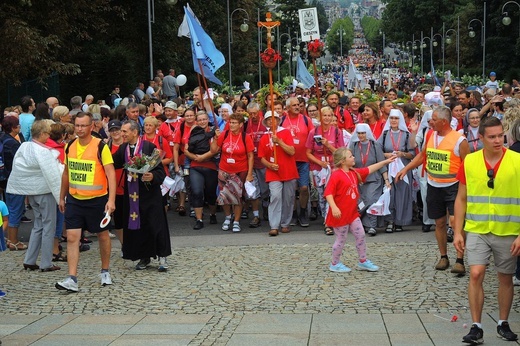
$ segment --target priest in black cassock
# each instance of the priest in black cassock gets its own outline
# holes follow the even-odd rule
[[[148,172],[143,174],[132,173],[125,168],[123,178],[125,182],[123,212],[124,218],[123,241],[123,259],[140,260],[134,269],[139,270],[144,270],[151,264],[151,258],[159,258],[159,264],[158,271],[165,272],[168,268],[166,257],[172,255],[168,224],[160,187],[165,178],[165,170],[160,163]],[[140,137],[138,124],[132,120],[126,120],[121,127],[122,136],[125,141],[113,155],[115,168],[122,168],[137,155],[151,155],[156,147],[153,143],[146,141]]]

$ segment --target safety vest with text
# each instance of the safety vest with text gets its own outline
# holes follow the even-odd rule
[[[99,147],[100,139],[93,137],[91,141],[79,159],[77,153],[78,151],[77,140],[71,143],[68,149],[67,160],[67,164],[69,180],[69,194],[80,199],[88,199],[102,196],[107,194],[108,188],[108,184],[104,169],[100,159]]]
[[[462,161],[460,157],[456,156],[454,150],[459,139],[462,135],[456,131],[451,131],[442,139],[440,143],[436,143],[438,136],[436,132],[432,135],[429,138],[426,149],[426,169],[428,173],[428,177],[433,181],[440,183],[453,183],[457,182],[456,176]]]
[[[467,195],[467,201],[465,231],[480,234],[491,233],[498,236],[520,235],[520,185],[518,181],[520,177],[520,154],[510,150],[506,150],[494,178],[494,188],[487,187],[489,179],[484,158],[483,150],[467,155],[464,161],[464,167],[466,179]]]

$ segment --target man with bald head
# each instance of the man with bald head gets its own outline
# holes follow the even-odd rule
[[[94,96],[90,94],[86,96],[85,101],[82,105],[81,108],[83,112],[88,112],[88,108],[92,103],[94,99]]]
[[[52,113],[52,109],[58,106],[59,106],[59,100],[55,97],[52,96],[47,98],[46,103],[51,111]]]

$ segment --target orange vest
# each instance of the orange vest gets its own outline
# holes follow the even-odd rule
[[[69,180],[69,193],[74,197],[81,199],[88,199],[102,196],[107,194],[108,190],[108,182],[100,158],[102,153],[98,153],[101,139],[97,138],[93,138],[87,146],[80,159],[77,156],[77,140],[72,143],[68,149],[67,160],[67,164]]]
[[[440,183],[453,183],[457,182],[456,176],[459,170],[462,160],[460,157],[456,156],[454,150],[457,142],[462,135],[456,131],[453,130],[444,137],[440,143],[436,143],[438,135],[436,132],[428,139],[426,150],[426,169],[428,173],[428,177],[433,181]]]

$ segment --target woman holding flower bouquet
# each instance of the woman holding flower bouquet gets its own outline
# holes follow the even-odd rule
[[[168,268],[166,257],[172,254],[168,225],[160,187],[165,178],[166,174],[161,162],[161,156],[153,143],[144,140],[139,135],[139,126],[134,120],[128,120],[123,123],[121,130],[124,142],[113,156],[115,168],[125,167],[124,205],[123,258],[133,260],[140,260],[134,269],[143,271],[151,262],[150,258],[159,257],[159,272],[165,272]],[[142,173],[135,173],[138,169],[142,170],[145,163],[150,165],[149,171]],[[152,155],[155,160],[151,162]]]

